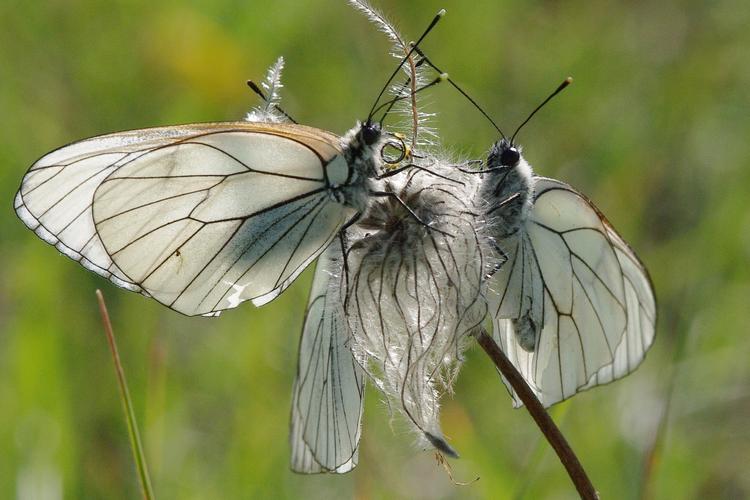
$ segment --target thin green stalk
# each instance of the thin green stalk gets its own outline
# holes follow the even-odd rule
[[[105,331],[114,363],[120,391],[121,400],[126,418],[131,448],[134,458],[141,486],[142,495],[145,500],[153,500],[154,496],[150,480],[146,461],[136,421],[135,415],[124,372],[122,367],[109,316],[101,290],[95,290]]]

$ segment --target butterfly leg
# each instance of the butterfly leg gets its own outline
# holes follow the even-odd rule
[[[437,173],[431,170],[427,167],[411,163],[410,164],[402,166],[392,170],[386,172],[376,177],[379,180],[394,176],[408,169],[413,168],[415,169],[443,179],[447,181],[457,183],[463,185],[460,181],[451,178]]]
[[[482,165],[484,165],[484,160],[468,160],[456,166],[456,170],[457,170],[466,174],[485,174],[498,171],[501,167],[481,168]],[[479,164],[480,168],[471,168],[475,166]]]
[[[348,295],[349,287],[349,274],[348,257],[347,242],[346,229],[353,225],[359,220],[361,213],[358,213],[348,221],[341,229],[338,234],[339,242],[341,246],[342,256],[343,261],[342,266],[344,275],[345,295],[344,306],[346,310],[348,304],[349,294]]]
[[[410,168],[415,165],[411,164],[408,164],[385,172],[376,176],[376,179],[380,180],[391,177],[397,175]]]
[[[514,193],[506,198],[496,205],[490,210],[486,213],[488,214],[492,214],[491,213],[501,209],[508,204],[512,202],[521,196],[521,193]]]
[[[494,264],[486,276],[487,279],[489,279],[503,267],[508,260],[508,257],[506,252],[500,248],[496,241],[492,240],[490,241],[494,251],[498,254],[500,260]]]

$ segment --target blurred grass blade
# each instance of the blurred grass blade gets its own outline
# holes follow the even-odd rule
[[[103,296],[100,290],[95,290],[104,327],[107,337],[114,363],[119,386],[121,399],[127,423],[131,449],[133,453],[140,481],[143,498],[147,500],[153,500],[154,496],[149,476],[144,453],[127,384],[124,372],[120,361],[119,354],[109,316],[104,300]]]
[[[643,461],[641,475],[639,500],[648,500],[655,498],[654,481],[661,461],[671,416],[671,407],[680,374],[680,369],[684,364],[689,335],[679,335],[679,332],[690,332],[690,328],[682,315],[673,314],[674,310],[690,310],[684,296],[684,291],[675,302],[676,307],[668,309],[666,315],[664,331],[673,333],[668,338],[672,340],[670,347],[672,354],[672,359],[667,368],[669,372],[664,399],[664,406],[657,427],[651,442],[646,451]]]
[[[546,441],[540,436],[535,441],[534,445],[529,447],[531,451],[525,460],[521,470],[527,471],[518,477],[515,484],[514,493],[510,496],[515,500],[520,500],[526,497],[531,489],[535,481],[539,480],[542,465],[545,460],[549,448]],[[560,427],[564,426],[565,420],[569,413],[569,401],[565,401],[549,409],[550,414],[555,422],[560,422]]]

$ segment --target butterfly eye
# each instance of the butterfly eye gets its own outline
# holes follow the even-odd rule
[[[366,123],[362,125],[361,132],[362,138],[366,145],[371,146],[379,140],[381,136],[381,130],[379,124],[375,123]]]
[[[501,165],[506,166],[512,167],[517,165],[520,159],[520,154],[516,148],[511,146],[503,150],[500,157]]]

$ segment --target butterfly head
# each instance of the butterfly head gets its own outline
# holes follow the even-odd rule
[[[521,158],[521,148],[513,144],[510,140],[504,138],[494,143],[489,153],[487,162],[489,167],[500,168],[498,167],[513,168],[519,165]]]
[[[378,146],[380,146],[379,160],[386,169],[397,167],[403,160],[410,156],[410,149],[406,144],[402,135],[397,133],[385,132],[380,123],[368,120],[360,125],[357,135],[358,143],[363,150],[372,151],[375,156]]]
[[[360,130],[360,136],[363,143],[367,146],[372,146],[377,143],[380,139],[382,135],[382,128],[378,122],[373,122],[368,120],[362,124]]]

